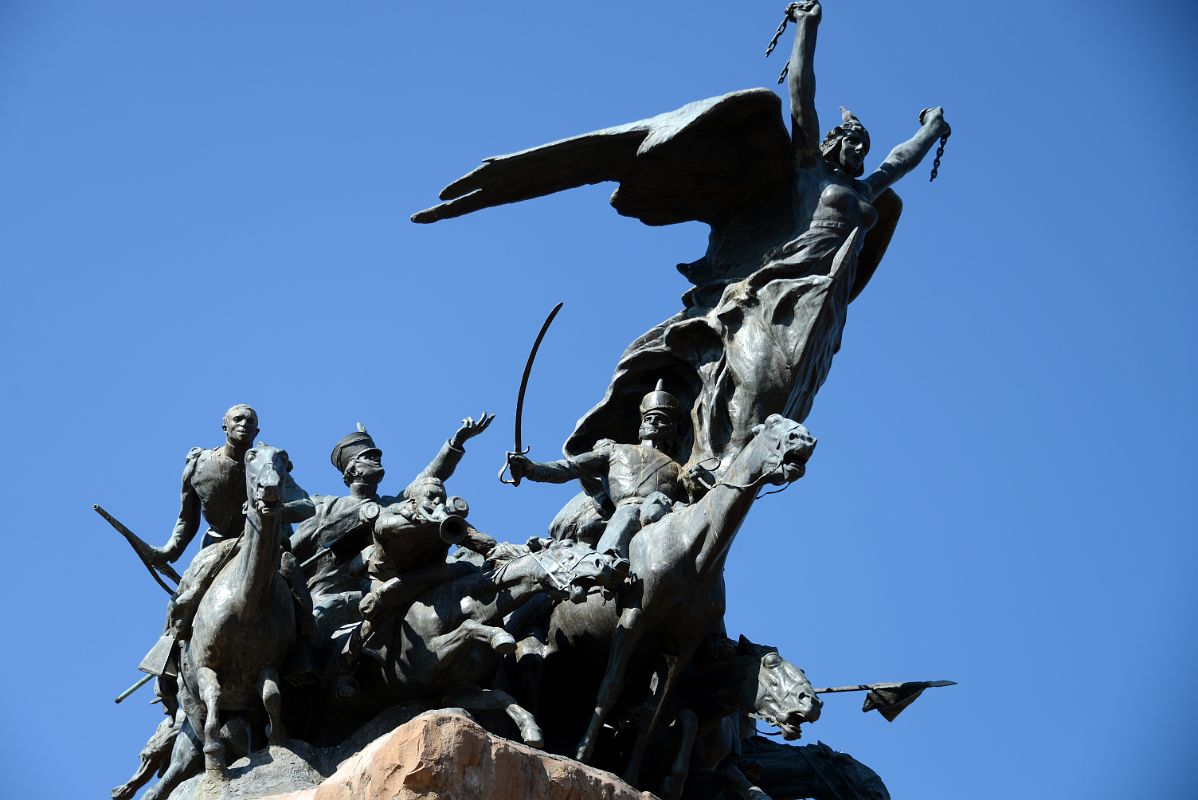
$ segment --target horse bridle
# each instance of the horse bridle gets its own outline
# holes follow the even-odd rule
[[[764,687],[767,696],[777,697],[781,699],[795,697],[797,684],[792,684],[774,668],[767,667],[762,671],[760,664],[766,658],[773,655],[779,659],[777,666],[781,665],[783,661],[777,651],[769,651],[759,659],[759,665],[756,682],[759,695]],[[767,723],[781,729],[779,721],[767,714],[755,712],[749,712],[747,716]],[[774,736],[781,735],[781,730],[777,732],[764,732],[768,735]]]
[[[759,477],[745,484],[737,484],[721,480],[707,486],[709,492],[719,486],[740,490],[754,490],[766,483],[770,477],[777,473],[781,472],[786,462],[785,457],[780,457],[777,462],[764,471]],[[708,461],[715,460],[715,466],[707,471],[714,471],[720,469],[722,462],[716,455],[698,462],[700,465]],[[783,491],[791,485],[787,483],[780,488],[758,494],[756,499]]]
[[[577,574],[574,569],[583,560],[596,552],[587,548],[580,548],[579,554],[568,565],[549,554],[545,548],[546,557],[555,565],[553,569],[546,565],[536,551],[530,549],[528,554],[542,569],[554,588],[563,593],[569,595],[573,581]],[[564,581],[559,579],[558,575],[563,572],[569,577]]]

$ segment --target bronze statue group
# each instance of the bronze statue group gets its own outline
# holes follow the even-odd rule
[[[259,419],[249,406],[233,406],[223,418],[224,445],[187,453],[178,521],[167,545],[139,550],[164,575],[206,523],[202,547],[174,590],[163,635],[142,662],[167,715],[143,750],[141,768],[113,797],[129,798],[157,773],[162,779],[143,796],[161,799],[192,774],[224,775],[230,756],[299,738],[319,748],[336,745],[382,711],[398,706],[466,708],[495,733],[602,767],[662,797],[887,797],[873,772],[823,745],[800,748],[763,740],[746,720],[765,720],[791,741],[822,707],[806,676],[773,649],[726,637],[723,566],[742,523],[764,488],[787,486],[802,476],[816,443],[802,424],[838,350],[849,303],[864,288],[887,248],[902,206],[891,186],[949,134],[941,108],[923,110],[918,130],[863,179],[869,134],[850,112],[821,139],[815,110],[813,57],[822,8],[813,0],[786,7],[796,32],[788,70],[792,133],[786,134],[773,91],[749,90],[691,104],[673,112],[493,159],[445,189],[442,204],[412,217],[425,223],[606,179],[620,182],[612,206],[654,225],[697,219],[713,227],[707,254],[680,269],[692,284],[680,311],[633,342],[622,355],[603,400],[581,419],[559,462],[539,463],[509,452],[512,481],[579,482],[581,490],[548,525],[548,535],[521,543],[499,542],[468,523],[469,505],[445,489],[470,439],[486,430],[494,417],[466,418],[425,469],[394,495],[380,494],[385,474],[381,449],[361,426],[333,445],[330,460],[348,488],[344,496],[310,496],[295,483],[286,452],[255,443]],[[867,686],[874,707],[902,709],[925,684]]]

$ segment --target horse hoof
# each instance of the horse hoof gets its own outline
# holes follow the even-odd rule
[[[529,746],[538,749],[544,749],[544,740],[542,732],[536,728],[521,728],[521,738],[524,743]]]
[[[516,641],[513,636],[504,630],[499,630],[490,637],[490,645],[494,652],[501,655],[508,655],[515,652],[517,645]]]
[[[206,753],[205,762],[205,770],[208,777],[220,780],[225,779],[226,767],[223,758]]]

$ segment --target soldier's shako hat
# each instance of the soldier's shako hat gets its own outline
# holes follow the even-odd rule
[[[342,475],[353,459],[361,453],[371,450],[377,452],[381,457],[381,452],[370,435],[365,431],[356,431],[340,439],[332,450],[330,457],[331,463]]]
[[[640,413],[642,417],[650,411],[664,411],[672,420],[676,421],[682,416],[683,410],[681,402],[672,395],[664,390],[664,381],[659,379],[654,390],[644,396],[640,404]]]

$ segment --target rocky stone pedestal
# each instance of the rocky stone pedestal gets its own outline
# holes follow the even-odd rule
[[[184,783],[171,795],[173,800],[651,800],[655,796],[637,790],[609,773],[490,734],[466,715],[442,710],[423,713],[374,739],[338,764],[334,771],[323,767],[330,755],[304,747],[276,747],[231,765],[228,781],[218,782],[200,775]]]

